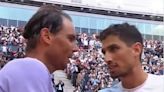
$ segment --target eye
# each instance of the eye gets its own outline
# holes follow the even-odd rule
[[[68,39],[72,42],[75,40],[71,37],[68,37]]]
[[[112,47],[108,48],[109,51],[113,53],[117,52],[120,48],[121,47],[115,46],[110,46]]]
[[[73,42],[77,41],[76,40],[75,36],[69,35],[71,36],[68,36],[69,41]]]

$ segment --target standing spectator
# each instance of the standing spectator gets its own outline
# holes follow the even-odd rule
[[[2,47],[2,51],[5,56],[7,56],[8,48],[7,47],[7,43],[5,41]]]
[[[59,92],[64,92],[64,87],[63,89],[64,85],[64,84],[60,79],[59,82],[56,86],[56,91]]]

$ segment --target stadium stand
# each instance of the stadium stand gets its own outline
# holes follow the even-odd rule
[[[66,73],[69,80],[70,79],[72,83],[72,84],[76,89],[77,90],[84,92],[89,91],[94,91],[94,92],[104,88],[109,87],[114,84],[118,80],[113,80],[108,72],[108,68],[106,64],[103,59],[103,55],[101,51],[101,44],[99,40],[98,39],[98,35],[96,34],[89,35],[85,33],[80,34],[80,32],[77,37],[77,43],[79,47],[79,51],[74,53],[73,57],[70,59],[70,63],[67,64],[67,68],[65,70]],[[20,58],[24,57],[25,53],[25,45],[26,47],[25,41],[21,34],[22,32],[21,30],[17,28],[12,26],[13,27],[0,26],[0,37],[1,41],[0,44],[1,49],[0,60],[0,67],[2,68],[8,61],[16,58]],[[163,51],[162,42],[157,40],[145,40],[144,43],[144,52],[142,56],[142,60],[143,68],[146,72],[159,75],[163,75],[164,71]]]
[[[66,67],[65,72],[67,74],[67,78],[70,79],[72,84],[75,88],[75,92],[94,92],[107,87],[110,87],[120,80],[115,80],[111,78],[108,72],[108,67],[104,61],[104,57],[101,51],[101,44],[98,38],[98,33],[104,28],[108,26],[106,25],[112,24],[125,22],[125,21],[135,25],[139,29],[143,35],[144,41],[144,47],[142,57],[142,67],[146,72],[158,75],[164,75],[164,35],[159,32],[154,35],[153,31],[155,30],[164,28],[161,24],[164,20],[163,16],[143,14],[133,13],[121,12],[123,11],[104,10],[95,8],[80,6],[74,6],[58,4],[54,4],[65,10],[69,12],[72,18],[75,25],[75,28],[78,34],[77,37],[77,43],[79,47],[79,51],[74,53],[72,57]],[[0,16],[0,69],[9,61],[16,58],[21,58],[25,56],[25,46],[26,48],[25,40],[22,36],[23,29],[22,29],[26,22],[26,20],[9,19],[1,18]],[[38,7],[45,4],[50,4],[52,3],[39,2],[28,0],[1,0],[1,2],[10,3],[28,6],[34,6]],[[14,21],[16,25],[12,25],[12,21]],[[75,14],[70,12],[71,11],[75,12]],[[120,19],[120,17],[126,19]],[[140,19],[137,21],[134,19]],[[101,18],[105,16],[105,18]]]

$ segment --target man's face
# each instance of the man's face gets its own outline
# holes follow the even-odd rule
[[[69,19],[65,18],[63,18],[63,24],[62,29],[56,34],[52,36],[54,36],[52,41],[49,47],[48,48],[47,54],[49,55],[49,59],[51,60],[49,60],[55,69],[63,69],[65,68],[67,63],[68,63],[70,57],[72,56],[73,52],[77,50],[77,45],[75,43],[76,36],[73,24],[72,23]]]
[[[108,36],[107,38],[102,41],[103,48],[102,49],[104,50],[102,50],[105,56],[105,60],[108,65],[110,74],[112,75],[110,76],[114,78],[121,77],[125,76],[131,72],[136,63],[135,64],[136,60],[135,62],[135,56],[133,50],[134,52],[134,48],[130,46],[127,46],[124,42],[120,40],[118,36]]]

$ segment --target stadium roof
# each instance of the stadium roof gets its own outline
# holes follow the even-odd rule
[[[36,6],[40,6],[46,4],[54,4],[60,7],[64,10],[81,12],[97,14],[111,16],[123,17],[128,18],[140,19],[145,20],[158,21],[163,22],[164,20],[164,2],[163,4],[164,0],[0,0],[2,2],[14,3],[26,5]]]
[[[35,1],[48,2],[55,3],[70,4],[70,5],[74,4],[86,6],[97,8],[104,9],[112,9],[121,11],[134,12],[145,14],[145,13],[148,14],[160,15],[164,15],[164,0],[32,0]]]

